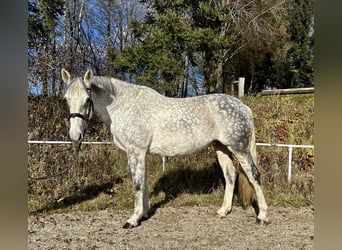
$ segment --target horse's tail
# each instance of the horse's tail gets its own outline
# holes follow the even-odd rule
[[[238,199],[243,208],[246,209],[253,203],[254,199],[254,189],[248,180],[244,172],[239,165],[238,170],[239,168],[238,183]]]
[[[241,168],[239,165],[238,170],[239,173],[238,178],[238,199],[243,208],[246,209],[251,205],[256,205],[254,188],[253,187],[249,181],[245,173]],[[257,154],[255,140],[255,134],[254,129],[253,127],[250,143],[250,151],[251,157],[253,162],[251,168],[256,168],[251,171],[259,171],[256,169],[257,161]]]

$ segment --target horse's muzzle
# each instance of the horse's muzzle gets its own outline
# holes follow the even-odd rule
[[[69,136],[72,141],[76,143],[80,143],[83,139],[83,134],[81,132],[77,131],[71,131],[70,129],[69,134]]]
[[[77,135],[69,133],[69,136],[72,141],[77,145],[78,150],[81,150],[81,147],[83,139],[83,134],[81,133],[78,134],[78,138]]]

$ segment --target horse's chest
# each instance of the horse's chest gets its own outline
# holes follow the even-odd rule
[[[148,143],[149,133],[146,128],[146,124],[136,121],[133,116],[132,116],[125,119],[121,118],[117,122],[112,124],[111,128],[111,132],[113,136],[115,142],[121,149],[125,150],[129,147],[145,147]]]

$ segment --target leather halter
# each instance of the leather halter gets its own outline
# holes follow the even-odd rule
[[[68,116],[68,120],[69,122],[71,118],[73,118],[77,117],[82,119],[86,121],[88,121],[90,117],[91,112],[94,110],[94,105],[92,99],[90,98],[88,102],[89,104],[89,106],[88,106],[86,115],[79,113],[70,113],[70,115]],[[87,89],[88,93],[90,93],[90,89],[88,87]]]
[[[71,118],[73,118],[77,117],[82,119],[86,121],[86,122],[89,121],[90,115],[93,110],[94,110],[94,106],[93,102],[91,98],[91,89],[89,88],[87,88],[87,91],[89,95],[89,99],[87,101],[88,104],[87,111],[86,115],[79,113],[70,113],[69,118],[68,116],[68,120],[69,122]],[[79,143],[77,149],[78,147],[78,151],[81,151],[81,145],[83,140],[83,136]],[[84,132],[85,134],[85,130],[84,128]]]

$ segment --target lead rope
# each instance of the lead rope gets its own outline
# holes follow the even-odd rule
[[[63,171],[59,172],[59,173],[47,176],[41,177],[36,178],[34,177],[29,176],[28,178],[33,181],[38,181],[50,179],[55,178],[62,175],[66,174],[70,169],[70,167],[69,167]]]
[[[50,175],[41,177],[34,177],[28,176],[28,178],[32,181],[38,181],[51,179],[56,178],[60,176],[64,175],[70,171],[72,167],[72,165],[71,165],[66,168],[66,169],[59,172],[55,174]],[[77,147],[75,152],[76,158],[76,165],[79,165],[79,151],[80,153],[79,147]]]

